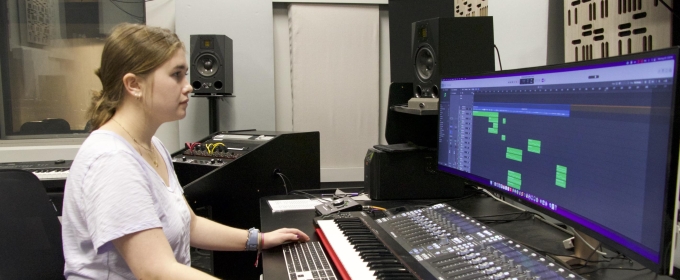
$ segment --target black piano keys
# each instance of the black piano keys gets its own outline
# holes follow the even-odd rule
[[[359,218],[339,218],[334,220],[338,227],[343,233],[349,242],[359,254],[371,271],[375,271],[374,275],[379,279],[416,279],[383,244],[380,240],[375,237],[368,227],[367,228]]]

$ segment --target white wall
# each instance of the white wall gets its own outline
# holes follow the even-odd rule
[[[189,34],[210,33],[225,34],[234,40],[234,87],[236,97],[219,100],[219,128],[225,130],[254,128],[260,130],[292,131],[292,118],[290,92],[290,65],[288,33],[287,4],[269,0],[244,1],[230,0],[193,1],[189,0],[156,0],[146,2],[147,24],[167,28],[176,32],[188,48]],[[0,141],[0,162],[23,161],[32,161],[73,158],[82,139],[67,139],[63,140],[24,140]],[[168,123],[160,127],[156,134],[166,145],[171,152],[181,148],[184,142],[194,141],[208,135],[208,101],[204,98],[192,98],[189,105],[187,118],[178,122]],[[386,6],[382,5],[380,11],[380,92],[379,118],[380,126],[379,144],[386,144],[384,133],[387,100],[389,85],[389,41],[388,14]],[[498,29],[505,22],[512,22],[512,26],[529,26],[534,23],[532,17],[516,17],[526,12],[517,5],[509,5],[503,8],[489,11],[499,18],[494,20]],[[519,56],[513,49],[514,41],[510,36],[496,29],[496,34],[505,69],[529,66],[512,60]],[[350,177],[346,181],[362,181],[360,176]],[[363,1],[331,1],[346,3],[359,3]],[[506,15],[512,15],[512,19],[501,20]],[[375,0],[368,3],[382,3],[387,1]],[[537,65],[541,62],[520,61]],[[545,8],[538,4],[543,14]],[[541,54],[543,62],[546,54]],[[501,1],[494,1],[492,6]],[[359,168],[362,163],[356,163]]]
[[[70,160],[74,158],[84,139],[80,138],[78,139],[48,139],[26,140],[6,140],[0,141],[0,163],[5,162],[17,162],[40,161],[44,161],[62,159]]]
[[[188,0],[175,0],[176,11],[182,11],[175,14],[175,32],[188,47],[191,34],[224,34],[233,40],[234,97],[218,100],[218,124],[220,130],[255,129],[269,131],[275,130],[274,67],[272,0],[251,0],[247,1],[231,0],[206,0],[202,1]],[[180,143],[198,140],[208,135],[208,102],[206,98],[192,98],[187,109],[187,117],[179,122]],[[188,53],[187,60],[191,61]]]
[[[147,15],[146,22],[147,25],[166,28],[174,32],[175,30],[175,0],[157,0],[155,1],[149,1],[145,2]],[[171,153],[178,150],[184,146],[180,144],[179,131],[179,121],[175,121],[166,123],[160,126],[155,135],[160,139]]]
[[[273,3],[273,27],[275,86],[275,95],[276,117],[275,126],[277,131],[293,131],[292,95],[290,57],[290,44],[288,20],[288,3]]]
[[[488,14],[493,17],[494,27],[494,44],[498,47],[501,59],[503,70],[546,65],[547,58],[548,30],[548,11],[549,1],[539,0],[515,0],[511,1],[499,0],[489,0],[488,5]],[[498,57],[496,55],[496,70],[500,70],[498,62]]]

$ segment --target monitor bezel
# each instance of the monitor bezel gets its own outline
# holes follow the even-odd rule
[[[673,81],[674,91],[671,104],[671,109],[668,153],[671,155],[666,164],[665,193],[663,212],[663,216],[660,247],[656,249],[659,253],[659,260],[658,264],[623,245],[569,218],[552,211],[547,210],[543,207],[505,190],[482,183],[484,178],[480,176],[437,164],[437,170],[442,173],[463,178],[476,186],[480,186],[491,191],[501,193],[507,197],[537,211],[561,222],[596,239],[602,243],[636,261],[658,274],[673,275],[673,260],[677,227],[678,200],[677,196],[679,181],[678,173],[680,130],[674,128],[680,124],[680,115],[675,112],[680,106],[678,79],[678,66],[680,58],[680,47],[673,47],[664,49],[600,59],[508,70],[489,72],[442,76],[439,82],[441,88],[441,80],[448,79],[465,79],[475,77],[498,77],[514,75],[518,73],[525,73],[530,74],[538,72],[542,73],[569,68],[577,68],[586,69],[597,65],[669,55],[675,55],[675,65]],[[439,102],[439,111],[441,112],[441,102]]]

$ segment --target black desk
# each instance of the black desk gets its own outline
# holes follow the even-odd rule
[[[568,234],[535,218],[504,223],[489,223],[488,226],[518,242],[526,244],[537,249],[555,254],[569,255],[572,253],[563,248],[561,241],[570,237]],[[261,229],[266,232],[283,227],[295,227],[308,234],[313,241],[320,241],[314,232],[312,220],[316,215],[313,210],[303,210],[272,213],[267,200],[307,198],[306,197],[289,195],[265,197],[260,200],[260,209]],[[640,264],[632,263],[627,260],[614,260],[607,263],[602,263],[573,271],[588,279],[673,279],[666,276],[659,276],[646,269],[639,271],[610,269],[615,268],[637,269],[644,268]],[[474,195],[467,198],[446,202],[471,216],[482,220],[484,216],[514,213],[520,212],[518,210],[484,195]],[[263,252],[262,259],[264,280],[288,280],[284,259],[280,246]],[[425,205],[444,200],[422,200],[418,201],[374,201],[362,202],[362,204],[390,208],[408,205]],[[512,219],[518,215],[511,215],[494,218],[503,219]]]

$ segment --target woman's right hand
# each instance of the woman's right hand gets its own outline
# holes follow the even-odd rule
[[[285,243],[294,242],[306,242],[310,240],[309,236],[303,232],[298,229],[294,228],[281,228],[267,233],[262,233],[263,242],[262,249],[267,249],[281,245]]]

